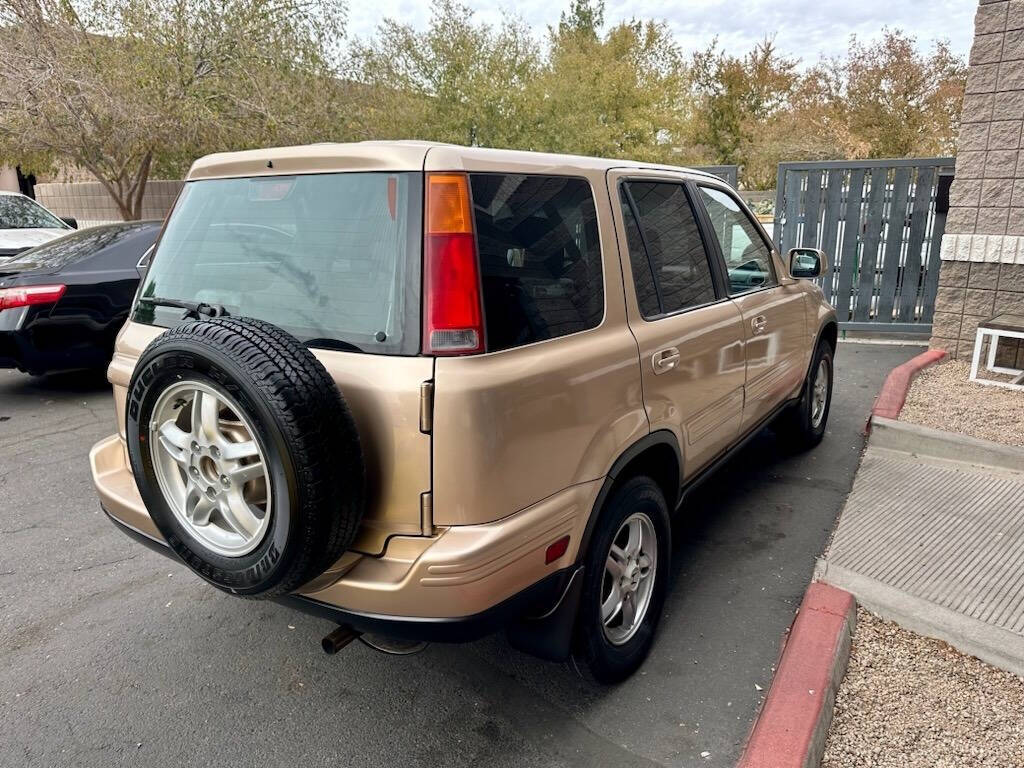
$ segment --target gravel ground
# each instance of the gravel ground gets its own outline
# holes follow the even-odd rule
[[[924,369],[914,380],[899,419],[923,426],[962,433],[977,438],[995,441],[1013,446],[1024,446],[1024,392],[968,382],[970,367],[966,361],[949,360]]]
[[[1024,680],[957,651],[945,643],[911,633],[860,608],[847,673],[837,695],[835,710],[821,768],[910,768],[918,766],[932,768],[1020,768],[1024,761]]]

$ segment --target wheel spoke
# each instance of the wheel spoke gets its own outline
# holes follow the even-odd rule
[[[186,451],[191,436],[179,428],[173,420],[167,420],[158,428],[158,439],[161,447],[181,466],[187,470],[188,458]]]
[[[209,440],[216,441],[221,439],[221,434],[219,421],[220,403],[216,397],[209,393],[202,393],[201,403],[199,408],[202,432]],[[198,391],[196,396],[199,397]]]
[[[624,572],[624,566],[622,562],[618,560],[610,553],[606,561],[606,571],[614,578],[620,578]]]
[[[601,608],[602,622],[606,626],[617,616],[623,605],[621,594],[617,581],[613,580],[611,590],[608,596],[602,604]]]
[[[645,554],[641,554],[638,560],[638,566],[641,572],[641,576],[645,577],[649,571],[651,563],[649,555]]]
[[[628,540],[625,549],[627,555],[635,557],[639,556],[642,545],[642,527],[639,519],[632,519],[629,524]]]
[[[238,485],[243,485],[248,482],[263,477],[264,471],[264,466],[262,462],[256,462],[251,464],[241,465],[228,473],[229,480]]]
[[[622,615],[622,624],[623,628],[630,628],[632,627],[636,617],[635,593],[631,593],[625,597],[621,605]]]
[[[186,515],[192,523],[197,526],[204,526],[209,524],[210,515],[215,507],[215,503],[208,498],[206,494],[193,485],[188,491],[185,502],[185,507]]]
[[[254,535],[260,528],[260,519],[256,517],[248,503],[244,499],[240,492],[226,494],[219,504],[219,510],[224,520],[231,529],[240,536],[247,539]]]
[[[239,460],[245,458],[259,456],[259,450],[255,441],[251,440],[242,442],[226,444],[222,449],[222,455],[225,460]]]

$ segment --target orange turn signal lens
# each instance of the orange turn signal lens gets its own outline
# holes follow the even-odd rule
[[[466,174],[429,174],[427,182],[428,186],[427,201],[427,234],[455,234],[472,233],[472,218],[468,182]]]

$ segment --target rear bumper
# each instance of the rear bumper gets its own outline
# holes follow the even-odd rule
[[[43,348],[37,346],[32,333],[26,330],[5,330],[0,326],[0,368],[13,368],[32,374],[36,374],[83,369],[102,369],[108,361],[110,352],[110,339],[98,333],[96,340],[71,339],[65,344],[54,344],[52,340]]]
[[[474,615],[450,618],[432,618],[384,615],[352,611],[299,594],[294,594],[278,598],[277,602],[302,612],[352,627],[362,632],[377,633],[391,637],[423,642],[470,642],[496,632],[525,617],[543,616],[550,613],[560,605],[572,581],[572,575],[583,567],[572,567],[554,572],[537,583],[497,605]],[[166,544],[124,524],[104,508],[105,512],[116,527],[145,546],[169,558],[178,559]]]
[[[508,518],[488,524],[450,527],[431,537],[392,536],[382,556],[376,558],[347,551],[333,567],[295,594],[280,600],[298,609],[361,629],[409,639],[435,641],[469,641],[490,633],[517,617],[543,615],[559,602],[576,568],[576,550],[601,481],[575,486]],[[174,557],[145,509],[127,463],[123,441],[116,434],[96,444],[90,454],[93,477],[104,510],[120,528],[153,549]],[[565,535],[570,535],[570,548],[560,559],[545,565],[546,546]]]

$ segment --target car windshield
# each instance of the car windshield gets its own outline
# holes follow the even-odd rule
[[[363,351],[387,354],[416,354],[419,350],[419,316],[422,180],[420,173],[333,173],[192,181],[186,184],[156,248],[133,317],[138,322],[168,326],[181,321],[183,310],[172,302],[197,302],[221,307],[233,316],[255,317],[276,324],[312,346],[353,345]]]
[[[33,200],[25,196],[0,194],[0,229],[26,229],[33,228],[70,229],[70,227]]]

